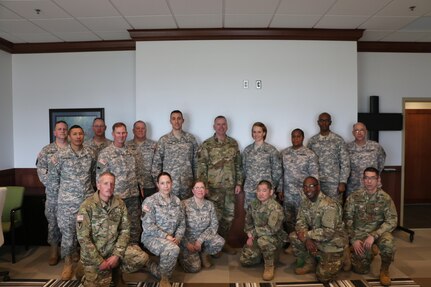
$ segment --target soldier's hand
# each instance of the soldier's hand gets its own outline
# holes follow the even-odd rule
[[[104,260],[99,266],[99,270],[102,271],[106,270],[110,270],[109,262],[106,260]]]
[[[306,239],[305,244],[305,245],[307,249],[312,255],[316,255],[317,251],[318,251],[317,246],[313,240],[311,239]]]
[[[280,202],[284,201],[284,192],[279,192],[278,191],[277,196],[279,200],[280,201],[282,201]]]
[[[297,234],[298,239],[302,242],[306,241],[305,240],[305,232],[303,231],[298,231]]]
[[[372,244],[373,246],[374,240],[375,240],[373,236],[369,235],[365,241],[364,240],[363,247],[366,248],[364,249],[371,250]]]
[[[356,255],[363,256],[365,255],[365,249],[363,247],[363,242],[359,240],[356,240],[352,245],[354,251]]]
[[[346,188],[346,184],[344,183],[339,183],[338,188],[338,192],[341,193],[345,192]]]
[[[194,253],[196,252],[194,244],[190,243],[189,241],[186,245],[186,247],[190,253]]]
[[[247,241],[246,242],[247,246],[252,247],[253,245],[253,237],[248,237]]]
[[[119,264],[119,257],[115,255],[112,256],[111,256],[106,260],[104,261],[107,261],[109,265],[110,269],[112,269],[116,268]]]
[[[240,185],[236,185],[235,190],[235,194],[237,194],[241,193],[242,189]]]
[[[199,252],[200,250],[201,252],[201,246],[202,244],[198,241],[197,240],[194,244],[194,246],[195,250]]]

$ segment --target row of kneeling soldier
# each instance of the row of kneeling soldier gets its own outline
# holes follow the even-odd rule
[[[282,207],[275,199],[271,182],[263,179],[257,186],[257,199],[252,201],[247,210],[245,228],[247,240],[240,254],[240,262],[244,267],[264,262],[263,280],[269,281],[274,279],[275,269],[280,252],[285,242],[289,241],[296,259],[294,272],[299,275],[315,272],[318,280],[328,287],[342,268],[347,272],[351,267],[355,273],[368,274],[374,256],[381,254],[380,280],[382,285],[390,286],[389,267],[394,257],[394,242],[391,234],[397,223],[397,216],[394,204],[389,195],[379,188],[379,173],[374,167],[365,168],[363,175],[364,188],[354,192],[347,199],[343,214],[340,204],[321,192],[318,180],[313,177],[307,177],[302,184],[304,197],[299,209],[295,231],[287,235],[283,229],[284,216]],[[194,183],[192,198],[181,201],[172,192],[173,181],[169,173],[161,172],[157,179],[158,192],[144,200],[142,207],[142,245],[159,259],[157,263],[136,244],[130,243],[130,225],[126,206],[122,200],[114,194],[115,176],[109,172],[105,172],[98,178],[97,191],[82,204],[77,215],[77,235],[81,248],[81,259],[76,272],[77,277],[82,278],[83,286],[108,286],[112,282],[117,286],[126,286],[122,278],[122,272],[134,272],[145,268],[155,277],[160,280],[160,287],[170,286],[170,278],[178,260],[185,272],[199,272],[202,268],[209,268],[213,265],[212,257],[218,257],[226,241],[217,233],[218,221],[213,203],[204,198],[208,191],[202,180]]]

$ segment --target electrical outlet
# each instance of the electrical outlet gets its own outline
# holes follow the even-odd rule
[[[244,89],[248,89],[249,87],[249,81],[248,80],[244,80],[243,83],[243,87]]]
[[[260,80],[256,80],[256,89],[261,89],[262,87],[262,81]]]

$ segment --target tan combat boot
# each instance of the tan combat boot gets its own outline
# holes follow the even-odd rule
[[[225,245],[223,247],[222,251],[228,254],[233,255],[237,254],[237,251],[227,243],[225,243]]]
[[[202,267],[206,268],[210,268],[213,265],[211,259],[210,255],[204,252],[203,252],[200,254],[201,262]]]
[[[127,284],[124,282],[121,269],[119,267],[112,269],[112,281],[114,285],[114,286],[119,287],[127,287]]]
[[[54,244],[50,246],[50,255],[49,260],[48,262],[50,266],[53,266],[58,264],[59,260],[59,254],[58,245],[56,244]]]
[[[391,284],[391,279],[389,275],[389,269],[390,263],[382,261],[381,265],[380,274],[380,283],[384,286],[390,286]]]
[[[343,270],[346,271],[350,271],[352,267],[351,260],[351,251],[349,246],[347,246],[344,248],[343,259]]]
[[[274,264],[273,260],[265,260],[265,262],[264,271],[262,276],[263,280],[268,281],[269,281],[273,280],[274,276]]]
[[[159,287],[171,287],[171,285],[167,276],[163,275],[162,274],[161,279],[159,285]]]
[[[61,276],[61,280],[71,280],[73,275],[73,261],[71,255],[69,255],[65,257],[65,261]]]

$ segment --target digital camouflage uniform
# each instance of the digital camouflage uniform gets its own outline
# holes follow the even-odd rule
[[[313,151],[314,151],[318,158],[319,164],[319,175],[321,191],[333,199],[342,202],[343,195],[337,191],[339,183],[347,183],[350,172],[350,161],[348,153],[345,146],[345,143],[342,137],[332,132],[330,132],[326,137],[319,134],[313,136],[309,141],[307,147]]]
[[[51,245],[57,245],[61,240],[61,235],[57,220],[58,190],[56,190],[49,188],[48,165],[50,158],[60,149],[55,142],[53,142],[42,149],[37,158],[36,164],[38,177],[41,182],[45,187],[46,200],[45,203],[45,215],[47,219],[48,225],[48,235],[47,242]]]
[[[241,157],[237,141],[227,135],[224,141],[220,141],[214,136],[204,141],[198,152],[198,179],[204,182],[208,189],[207,198],[213,202],[215,207],[219,224],[219,228],[218,233],[225,239],[226,239],[234,217],[235,199],[234,189],[236,185],[242,185],[242,176]]]
[[[361,146],[357,145],[354,141],[346,144],[346,148],[349,154],[350,160],[350,175],[347,184],[347,192],[346,196],[350,195],[353,192],[361,188],[361,184],[362,180],[363,172],[367,167],[374,167],[380,172],[383,170],[386,158],[386,154],[384,150],[379,143],[371,140],[367,140],[365,145]]]
[[[133,140],[127,141],[126,145],[131,148],[134,149],[141,158],[140,164],[138,167],[139,170],[141,170],[143,178],[143,187],[146,198],[156,192],[156,186],[153,180],[152,173],[151,174],[152,165],[157,143],[151,139],[147,139],[142,142],[136,142]]]
[[[112,141],[106,138],[105,138],[104,142],[103,142],[99,144],[96,143],[93,138],[85,141],[84,141],[83,145],[92,148],[95,152],[95,153],[97,157],[101,150],[102,150],[108,146],[112,143]]]
[[[295,231],[296,218],[301,201],[304,197],[303,192],[303,184],[305,177],[312,176],[318,179],[319,177],[318,168],[318,159],[315,153],[306,147],[304,146],[297,149],[293,149],[293,147],[289,147],[283,150],[281,154],[283,169],[283,176],[279,185],[280,190],[279,191],[284,193],[284,199],[283,204],[285,215],[286,228],[288,233]]]
[[[139,186],[143,186],[142,177],[142,171],[138,168],[140,164],[140,159],[135,150],[127,147],[118,148],[111,144],[100,152],[97,161],[97,179],[101,173],[108,171],[113,173],[116,177],[114,194],[119,196],[126,204],[129,216],[130,224],[130,243],[140,243],[141,226],[140,219],[141,215],[140,196]]]
[[[262,180],[268,180],[274,185],[274,189],[277,186],[282,175],[282,171],[280,154],[276,148],[265,142],[260,146],[258,146],[254,143],[245,148],[242,155],[242,160],[244,179],[244,187],[245,197],[244,206],[246,209],[252,200],[256,199],[256,190],[258,183]]]
[[[203,205],[201,206],[197,204],[195,198],[193,197],[181,202],[185,216],[186,227],[184,237],[180,244],[181,250],[179,259],[181,264],[186,272],[197,272],[201,270],[201,265],[200,252],[190,253],[186,246],[189,243],[200,242],[202,247],[201,252],[212,255],[216,254],[221,251],[225,241],[221,236],[217,234],[218,226],[218,222],[214,206],[212,202],[204,199]]]
[[[176,138],[172,132],[169,133],[161,137],[158,142],[152,165],[152,175],[155,182],[161,171],[167,172],[171,175],[173,184],[172,193],[177,196],[182,200],[188,198],[192,195],[191,190],[196,177],[197,165],[197,155],[198,145],[194,136],[189,133],[183,131],[180,139]]]
[[[391,232],[396,228],[398,219],[396,209],[394,203],[389,195],[380,188],[373,194],[369,195],[365,189],[361,189],[354,192],[348,197],[344,207],[344,219],[351,244],[357,240],[363,241],[370,235],[375,238],[374,243],[379,247],[382,263],[390,264],[393,260],[395,252],[394,240]],[[369,272],[371,263],[373,259],[373,255],[370,250],[366,250],[365,257],[361,257],[352,252],[352,267],[355,272],[363,274]]]
[[[71,255],[77,249],[76,226],[76,215],[81,204],[85,199],[93,194],[95,183],[93,180],[95,176],[96,157],[92,149],[84,147],[78,152],[73,151],[70,145],[65,148],[60,150],[52,156],[48,166],[49,174],[50,188],[58,191],[58,206],[57,215],[58,225],[62,234],[61,247],[61,254],[62,258]]]
[[[294,253],[297,258],[297,267],[308,265],[314,265],[317,259],[316,274],[317,279],[322,282],[328,282],[334,280],[338,271],[342,268],[343,251],[348,242],[347,236],[342,218],[342,209],[339,203],[324,194],[320,192],[315,202],[313,202],[308,199],[303,200],[299,209],[296,226],[296,232],[290,233],[289,238],[291,242]],[[305,247],[305,243],[300,241],[297,236],[297,232],[305,232],[305,238],[313,240],[316,244],[318,250],[316,256],[311,255]]]
[[[150,267],[150,271],[156,278],[167,277],[171,277],[173,271],[181,248],[166,238],[169,234],[180,241],[185,233],[185,219],[184,212],[181,206],[181,202],[177,196],[170,194],[170,202],[165,201],[160,193],[157,193],[144,200],[142,207],[144,215],[142,219],[142,242],[149,251],[155,255],[160,257],[160,264],[154,268]]]
[[[240,260],[241,264],[245,266],[254,265],[260,263],[263,257],[265,264],[273,266],[278,258],[278,254],[287,238],[287,235],[282,227],[284,216],[282,206],[272,197],[263,203],[256,199],[248,206],[247,210],[244,230],[247,234],[251,234],[254,239],[252,248],[245,244],[241,253]]]
[[[103,261],[114,255],[120,257],[120,268],[126,272],[134,272],[144,267],[148,260],[149,256],[136,245],[129,245],[130,228],[127,209],[123,201],[119,197],[114,195],[108,202],[101,201],[97,191],[94,195],[86,199],[80,208],[77,217],[77,235],[81,248],[81,261],[84,267],[84,271],[85,275],[83,281],[83,286],[104,286],[108,287],[111,281],[112,272],[109,270],[100,271],[98,268]]]

